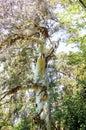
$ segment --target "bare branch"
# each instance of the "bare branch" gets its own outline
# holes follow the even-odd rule
[[[51,59],[53,53],[57,47],[55,43],[54,46],[52,46],[45,57],[46,63]]]
[[[5,97],[10,95],[13,94],[14,94],[21,89],[21,86],[17,86],[17,87],[10,89],[12,90],[7,91],[0,95],[2,96],[0,100],[0,101],[5,98]]]

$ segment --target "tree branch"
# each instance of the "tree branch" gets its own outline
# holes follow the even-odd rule
[[[41,40],[33,36],[34,35],[38,33],[39,32],[35,32],[35,33],[28,36],[26,35],[21,34],[21,35],[14,34],[9,36],[6,38],[4,39],[6,40],[3,40],[0,46],[0,50],[1,49],[5,46],[7,47],[12,45],[14,43],[19,40],[24,40],[29,41],[27,40],[35,42],[41,46],[43,46],[44,42]]]
[[[79,2],[85,9],[86,7],[86,6],[82,0],[79,0]]]
[[[10,95],[13,94],[14,94],[21,89],[21,86],[16,86],[18,87],[12,88],[12,89],[5,92],[0,95],[1,96],[2,96],[0,99],[0,101],[5,98],[5,97]]]
[[[28,90],[26,89],[38,90],[40,88],[38,87],[43,87],[42,84],[38,84],[31,81],[30,81],[28,86],[27,84],[27,87],[18,86],[14,88],[13,88],[10,90],[6,91],[1,94],[0,95],[0,101],[4,99],[5,97],[16,93],[20,90]]]
[[[50,48],[50,49],[45,57],[45,62],[46,60],[45,64],[46,62],[45,67],[47,67],[48,60],[49,61],[51,58],[54,51],[55,51],[56,45],[54,45],[54,46]]]

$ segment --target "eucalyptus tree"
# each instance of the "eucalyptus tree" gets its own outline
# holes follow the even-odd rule
[[[14,117],[18,117],[19,115],[20,114],[15,115],[16,111],[18,111],[20,106],[19,104],[22,100],[26,100],[24,93],[28,89],[33,89],[36,95],[36,102],[35,104],[36,112],[33,116],[34,121],[37,126],[38,129],[51,129],[50,120],[48,92],[47,89],[49,88],[49,84],[47,72],[48,63],[51,58],[56,46],[50,39],[50,35],[48,29],[48,24],[51,25],[51,21],[47,21],[53,18],[53,16],[52,12],[50,12],[49,8],[50,8],[47,1],[30,1],[28,0],[27,2],[22,0],[23,1],[1,1],[1,10],[3,15],[1,17],[1,42],[0,47],[1,53],[0,57],[2,65],[1,75],[1,96],[0,94],[1,100],[1,105],[3,105],[3,108],[8,106],[9,107],[8,103],[10,102],[14,102],[9,109],[9,117],[11,116],[12,121],[14,122],[16,121]],[[25,97],[19,97],[19,91],[23,91],[20,93]],[[51,48],[47,49],[47,44],[50,44]],[[50,30],[51,34],[53,30],[53,27],[51,32]],[[19,100],[19,103],[17,103],[17,100]],[[27,109],[27,115],[29,111]],[[14,113],[13,117],[11,114]],[[22,112],[20,115],[23,116]],[[27,101],[24,103],[27,104]],[[23,107],[21,103],[22,109]]]

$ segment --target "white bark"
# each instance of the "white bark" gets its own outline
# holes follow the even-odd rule
[[[36,91],[36,117],[35,115],[36,121],[38,118],[38,130],[51,130],[50,115],[50,109],[48,96],[47,87],[48,87],[47,78],[48,78],[46,73],[47,73],[46,71],[45,64],[46,63],[40,64],[43,65],[45,66],[41,66],[40,65],[38,62],[37,60],[36,70],[35,71],[35,76],[34,78],[37,85],[39,85],[37,90]],[[39,58],[44,58],[44,54],[42,53]],[[45,62],[45,59],[41,59],[44,61]],[[44,73],[43,74],[43,69],[44,69]]]

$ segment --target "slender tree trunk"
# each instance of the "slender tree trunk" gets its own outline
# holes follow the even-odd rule
[[[49,96],[48,95],[47,107],[48,111],[47,115],[48,113],[47,117],[48,115],[47,124],[47,130],[51,130],[51,109],[49,100]]]

